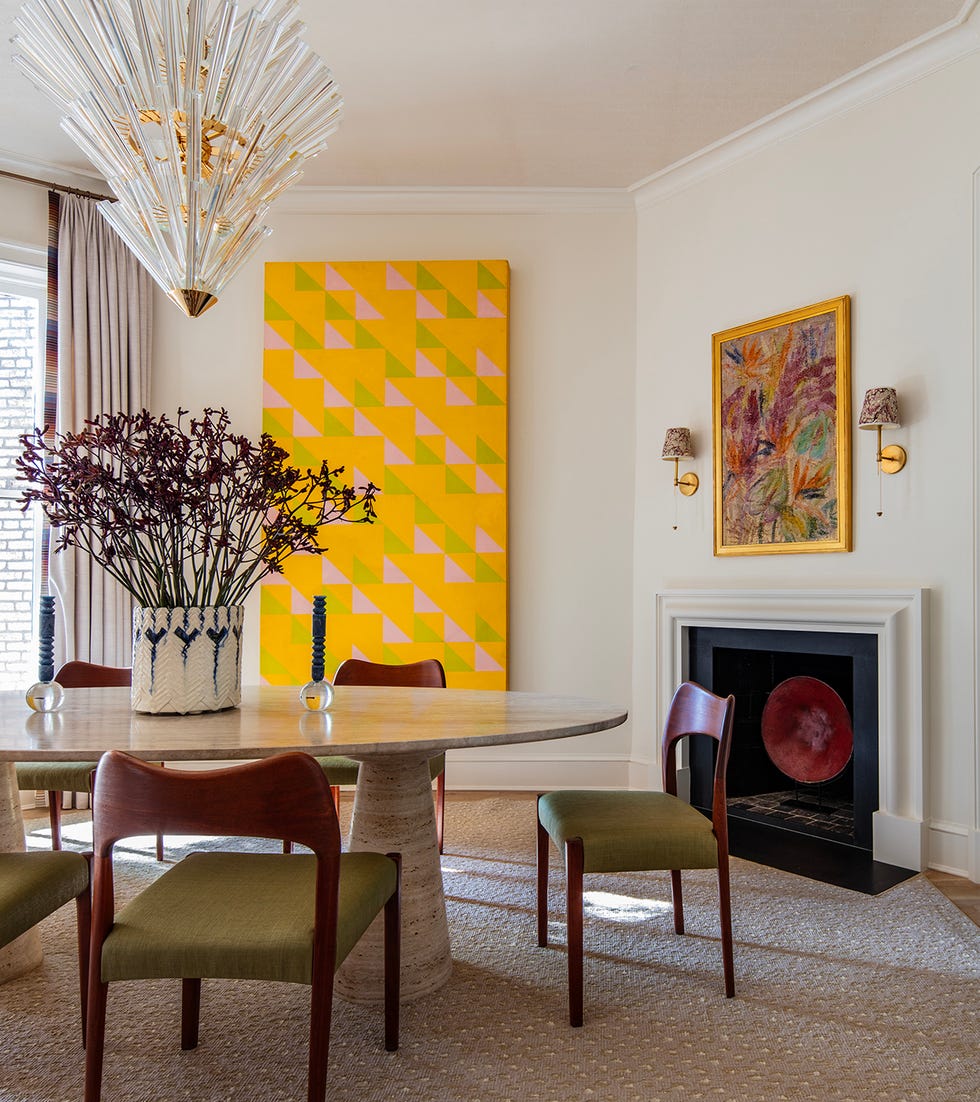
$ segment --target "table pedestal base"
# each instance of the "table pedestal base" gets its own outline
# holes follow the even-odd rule
[[[398,755],[397,759],[364,760],[360,765],[351,826],[350,849],[402,853],[401,999],[405,1003],[440,988],[449,980],[452,965],[440,863],[438,851],[428,757]],[[380,915],[349,955],[337,974],[335,991],[352,1002],[378,1004],[383,1001],[383,927]]]
[[[11,762],[0,762],[0,852],[20,852],[25,849],[24,828],[16,777],[15,763]],[[38,932],[35,927],[0,949],[0,984],[9,981],[39,965],[42,959],[41,944]]]

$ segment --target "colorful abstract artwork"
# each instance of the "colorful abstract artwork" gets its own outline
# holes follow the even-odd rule
[[[714,504],[714,550],[716,555],[850,550],[849,298],[845,296],[714,334],[713,340]]]
[[[265,271],[264,430],[291,453],[297,466],[345,466],[344,480],[359,486],[371,481],[380,488],[377,523],[330,526],[325,556],[293,556],[284,576],[271,576],[262,583],[260,674],[267,684],[301,684],[309,678],[312,596],[326,595],[327,626],[325,662],[327,677],[347,657],[394,663],[439,657],[454,688],[506,688],[507,634],[507,400],[509,267],[505,260],[474,261],[269,263]]]

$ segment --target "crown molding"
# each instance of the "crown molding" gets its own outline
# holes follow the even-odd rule
[[[59,163],[27,158],[0,148],[0,169],[24,175],[42,178],[53,185],[83,190],[106,191],[108,186],[103,178],[94,170],[82,170]]]
[[[277,200],[273,212],[277,214],[467,214],[547,214],[624,212],[633,210],[634,203],[627,188],[415,187],[312,187],[296,186]]]
[[[937,71],[980,49],[980,17],[977,12],[980,0],[967,0],[956,17],[932,31],[743,128],[628,187],[639,211],[724,170],[738,161],[861,106],[872,102]]]

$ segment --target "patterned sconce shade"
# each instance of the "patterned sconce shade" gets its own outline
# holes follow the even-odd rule
[[[694,458],[694,453],[691,432],[687,427],[672,427],[667,430],[663,447],[662,456],[663,460],[688,459]]]
[[[889,387],[877,387],[866,390],[858,422],[860,428],[893,428],[900,427],[900,421],[896,389]]]

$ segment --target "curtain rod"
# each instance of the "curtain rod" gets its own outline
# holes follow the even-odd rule
[[[51,190],[62,192],[96,200],[103,200],[116,201],[116,197],[96,193],[66,185],[64,185],[30,176],[16,173],[0,168],[0,176],[6,177],[20,181],[45,187]]]

